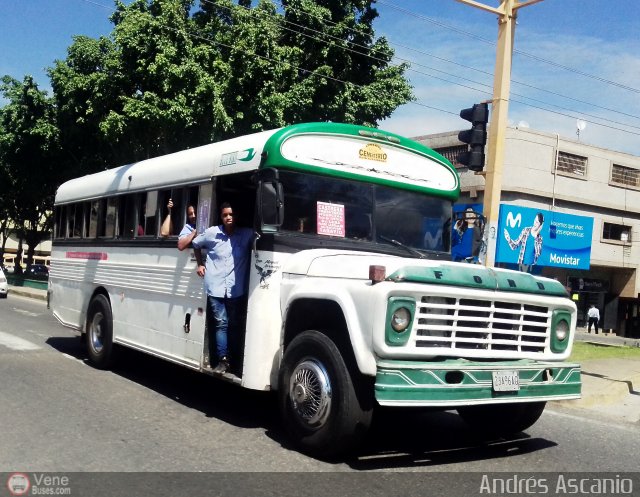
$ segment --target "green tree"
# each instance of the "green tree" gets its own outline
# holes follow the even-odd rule
[[[282,45],[281,17],[276,11],[275,5],[269,0],[260,0],[255,8],[249,8],[250,2],[242,2],[239,7],[229,0],[218,0],[214,2],[203,2],[201,11],[194,15],[203,42],[217,46],[226,69],[227,82],[224,97],[224,106],[231,120],[231,126],[221,132],[224,137],[239,135],[283,126],[290,123],[285,115],[289,90],[296,83],[297,67],[291,63],[292,49]]]
[[[10,213],[20,242],[25,241],[28,245],[27,264],[31,264],[36,246],[50,236],[52,224],[51,218],[53,199],[59,176],[58,161],[60,156],[59,131],[55,122],[55,109],[52,101],[45,92],[38,89],[37,85],[30,76],[25,77],[22,83],[5,75],[0,86],[0,91],[9,103],[0,110],[0,166],[10,190],[2,193],[8,195],[4,200]],[[16,269],[19,273],[22,269],[16,265]]]
[[[215,140],[231,124],[221,99],[225,88],[225,68],[215,47],[193,36],[189,13],[192,0],[136,0],[128,6],[117,0],[115,13],[111,17],[114,27],[111,37],[94,40],[84,37],[76,37],[65,61],[57,61],[50,73],[65,137],[82,147],[77,156],[88,160],[93,169],[164,154]],[[85,136],[85,140],[77,143],[76,136]],[[93,158],[97,155],[103,157],[102,161]]]
[[[96,39],[84,36],[77,36],[67,51],[66,61],[56,61],[54,67],[49,70],[57,112],[61,146],[65,154],[63,158],[66,164],[65,170],[76,172],[73,176],[91,173],[118,164],[121,158],[117,152],[117,144],[111,144],[105,138],[101,130],[101,124],[110,111],[120,94],[119,81],[123,77],[117,69],[117,59],[115,46],[109,38],[103,37]]]
[[[13,202],[10,196],[13,190],[11,181],[4,163],[0,162],[0,236],[2,237],[2,241],[0,245],[0,265],[2,265],[4,261],[4,254],[8,237],[11,235],[12,231],[11,229],[13,221],[11,215]],[[0,136],[2,132],[0,128]],[[2,112],[0,108],[0,113]],[[0,126],[2,125],[0,121]]]
[[[390,116],[395,109],[413,98],[411,88],[404,77],[407,64],[391,65],[394,53],[385,38],[374,38],[373,21],[379,16],[371,0],[282,0],[286,30],[283,34],[283,44],[295,49],[295,64],[309,72],[299,71],[298,84],[292,88],[286,115],[290,121],[326,120],[375,126],[377,122]]]
[[[412,98],[411,88],[404,77],[405,65],[391,66],[393,52],[383,38],[375,38],[372,24],[377,15],[371,0],[270,0],[205,0],[196,10],[193,0],[134,0],[128,5],[116,0],[116,9],[111,18],[114,28],[110,36],[98,39],[76,36],[65,60],[56,62],[50,73],[58,112],[62,143],[69,160],[90,172],[106,167],[167,153],[228,137],[305,121],[335,121],[374,125]]]
[[[202,7],[195,17],[203,36],[218,44],[229,69],[229,91],[225,99],[226,110],[233,119],[232,135],[307,121],[333,121],[373,125],[392,114],[395,109],[413,98],[411,89],[404,76],[407,65],[391,66],[393,52],[384,38],[375,39],[372,23],[377,16],[371,0],[350,1],[342,0],[281,0],[282,13],[278,13],[272,0],[261,0],[252,9],[247,1],[236,5],[230,0],[202,2]]]

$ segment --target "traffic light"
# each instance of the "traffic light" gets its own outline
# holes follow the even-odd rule
[[[471,129],[459,132],[458,139],[463,142],[469,144],[469,150],[458,154],[457,161],[461,164],[465,165],[470,169],[476,171],[480,171],[484,168],[485,158],[484,150],[487,139],[487,127],[489,112],[487,103],[474,104],[473,107],[461,110],[460,117],[472,123]]]

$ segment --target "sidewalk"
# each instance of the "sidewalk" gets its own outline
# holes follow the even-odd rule
[[[556,401],[551,404],[564,408],[590,410],[604,415],[609,421],[616,422],[640,423],[640,359],[630,359],[617,358],[607,359],[588,360],[581,363],[582,396],[581,400],[567,401]],[[602,346],[615,347],[627,346],[640,347],[640,339],[620,337],[613,333],[588,333],[586,328],[577,328],[576,333],[576,340]]]
[[[615,332],[605,333],[601,330],[600,330],[597,336],[592,328],[592,333],[589,334],[586,327],[578,327],[576,331],[576,340],[581,341],[605,345],[622,346],[629,346],[640,347],[640,338],[630,338],[617,336]]]
[[[47,291],[33,288],[29,287],[25,287],[9,285],[8,288],[8,299],[13,295],[17,295],[34,299],[46,301],[47,299]]]
[[[581,364],[582,396],[581,400],[563,401],[555,401],[550,404],[563,408],[596,411],[604,415],[613,422],[621,422],[640,423],[640,359],[602,359],[586,361]],[[620,337],[613,333],[588,333],[586,328],[577,328],[576,333],[576,340],[606,346],[625,346],[640,347],[640,339]],[[26,287],[18,287],[9,285],[9,299],[13,294],[44,301],[47,301],[47,291]]]

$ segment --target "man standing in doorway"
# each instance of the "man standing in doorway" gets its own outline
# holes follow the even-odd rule
[[[240,357],[230,357],[229,349],[239,354],[239,347],[228,347],[228,337],[233,341],[229,345],[234,345],[241,341],[242,325],[246,307],[247,275],[250,248],[253,240],[253,230],[246,228],[240,228],[236,226],[233,209],[230,204],[225,202],[220,209],[221,225],[211,227],[193,239],[192,243],[196,257],[198,275],[204,278],[208,309],[214,325],[209,332],[209,355],[211,365],[215,354],[219,362],[213,372],[222,374],[230,369],[231,360],[240,360]],[[202,259],[201,249],[206,250],[206,264]],[[216,347],[214,352],[214,342]]]
[[[591,333],[592,324],[595,325],[595,334],[598,334],[598,323],[600,318],[599,311],[593,303],[588,311],[588,333]]]

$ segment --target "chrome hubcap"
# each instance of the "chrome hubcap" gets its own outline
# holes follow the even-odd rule
[[[330,412],[331,402],[331,387],[329,377],[323,365],[313,359],[306,359],[297,365],[291,376],[289,388],[289,392],[294,411],[300,420],[311,427],[317,427],[322,425],[326,422]]]
[[[100,353],[103,347],[103,332],[101,326],[103,319],[103,315],[101,312],[97,312],[93,317],[90,326],[89,332],[90,336],[89,338],[91,342],[93,348],[96,353]]]

